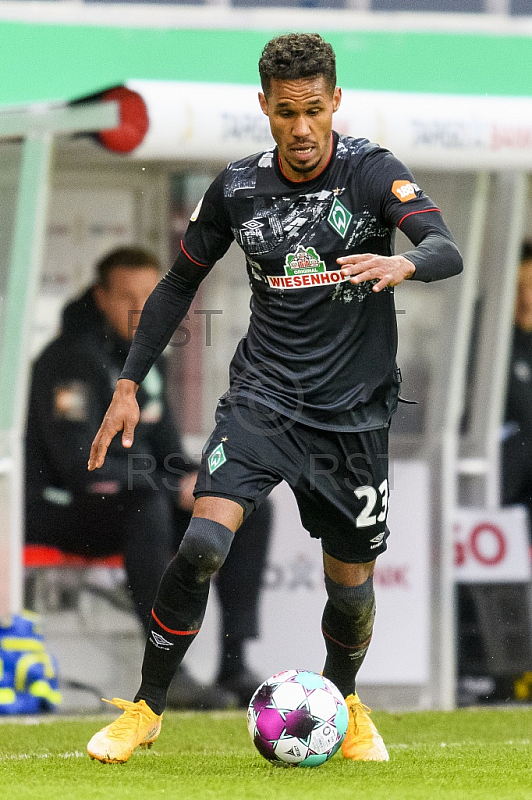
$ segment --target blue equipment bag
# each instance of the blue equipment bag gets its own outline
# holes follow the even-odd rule
[[[0,618],[0,714],[35,714],[55,710],[61,702],[61,695],[58,689],[58,672],[56,660],[46,652],[37,614],[26,611],[19,615]]]

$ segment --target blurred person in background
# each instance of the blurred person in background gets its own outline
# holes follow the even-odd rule
[[[503,506],[519,504],[527,509],[529,543],[532,544],[532,294],[532,241],[522,242],[515,295],[512,338],[507,378],[505,415],[502,430],[500,469],[500,501]],[[474,705],[480,703],[504,702],[511,698],[531,700],[532,696],[532,670],[521,674],[500,674],[494,671],[487,651],[486,636],[478,604],[486,599],[479,600],[476,594],[476,586],[465,583],[458,586],[458,614],[459,668],[458,701],[459,705]],[[516,624],[517,615],[507,595],[504,601],[499,601],[505,607],[506,625]],[[494,603],[499,587],[504,591],[507,587],[494,583],[490,588]],[[516,601],[517,607],[528,608],[528,601],[525,594]]]
[[[528,509],[530,543],[532,544],[531,520],[532,516],[532,241],[525,241],[522,245],[515,300],[513,338],[508,377],[505,419],[503,434],[501,469],[501,500],[503,505],[522,504]]]
[[[26,439],[26,542],[56,547],[63,552],[93,557],[122,554],[134,609],[146,633],[154,599],[163,572],[177,550],[190,520],[197,466],[187,456],[167,399],[164,357],[154,363],[138,393],[140,416],[134,448],[126,452],[118,442],[110,448],[105,466],[98,474],[87,472],[88,446],[111,400],[115,384],[124,365],[138,316],[161,275],[157,256],[139,247],[121,247],[105,255],[96,266],[96,283],[64,308],[60,335],[46,347],[33,366]],[[215,685],[200,685],[183,666],[169,690],[169,706],[180,708],[220,708],[246,704],[261,680],[250,671],[245,660],[245,642],[258,634],[258,604],[271,526],[272,511],[270,502],[250,517],[237,546],[215,578],[221,607],[220,665]]]
[[[513,337],[508,374],[506,404],[501,453],[501,501],[503,505],[521,504],[527,509],[527,515],[529,543],[532,547],[532,240],[527,240],[522,243],[515,299]],[[511,681],[498,681],[506,697],[513,694],[516,699],[530,702],[532,698],[532,663],[524,673],[512,676]]]

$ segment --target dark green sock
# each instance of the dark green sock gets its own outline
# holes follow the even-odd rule
[[[322,619],[322,630],[326,645],[327,655],[323,674],[333,682],[345,697],[356,691],[356,677],[368,649],[371,639],[375,614],[375,600],[372,577],[363,584],[352,587],[334,586],[325,607]],[[329,587],[333,586],[331,581]]]

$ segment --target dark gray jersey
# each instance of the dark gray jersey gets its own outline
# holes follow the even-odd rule
[[[259,402],[309,424],[333,429],[358,430],[386,425],[394,409],[397,390],[395,363],[397,339],[393,289],[372,293],[372,283],[354,285],[341,276],[337,257],[360,253],[392,254],[394,229],[407,214],[425,212],[423,218],[441,217],[431,200],[416,186],[409,171],[389,153],[366,140],[334,135],[332,158],[321,174],[311,181],[296,183],[283,177],[275,149],[228,165],[207,191],[195,221],[190,224],[182,244],[187,255],[207,266],[218,260],[234,238],[244,252],[252,292],[250,329],[239,344],[230,367],[230,396],[252,396]]]
[[[176,285],[172,291],[180,293],[181,279],[193,266],[205,272],[223,256],[234,239],[243,250],[252,293],[250,325],[246,336],[239,343],[230,367],[230,400],[249,398],[309,425],[336,430],[358,431],[386,426],[395,408],[398,389],[395,361],[397,341],[393,288],[374,293],[371,281],[355,286],[341,275],[337,257],[361,253],[392,255],[394,230],[400,225],[417,248],[407,255],[416,266],[416,279],[431,280],[453,274],[462,268],[459,254],[437,208],[415,183],[409,170],[389,152],[366,140],[333,134],[331,156],[324,170],[313,180],[292,183],[282,173],[276,148],[229,164],[211,185],[193,215],[182,243],[183,253],[174,266]],[[145,326],[144,347],[155,345],[154,338]],[[122,376],[137,379],[138,370],[132,369]],[[157,324],[154,307],[152,319]]]

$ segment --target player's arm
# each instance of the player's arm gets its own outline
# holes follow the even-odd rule
[[[372,288],[376,293],[388,286],[395,286],[407,279],[430,281],[443,279],[459,273],[463,267],[461,255],[451,233],[445,223],[440,211],[430,198],[418,187],[408,169],[390,153],[379,149],[368,160],[363,175],[368,194],[368,207],[386,224],[401,229],[416,248],[401,255],[385,256],[368,253],[351,255],[338,259],[343,275],[351,276],[351,282],[376,281]]]
[[[139,418],[139,412],[136,395],[139,386],[185,316],[200,284],[212,267],[226,252],[232,240],[231,228],[224,214],[222,180],[223,172],[211,185],[191,219],[181,246],[181,250],[172,268],[161,280],[147,300],[141,315],[137,329],[111,403],[92,445],[88,465],[89,471],[102,466],[110,443],[118,432],[122,431],[122,445],[127,448],[133,444],[134,430]]]
[[[137,330],[109,407],[93,442],[87,469],[92,470],[102,466],[110,443],[118,432],[122,430],[122,445],[127,448],[131,447],[139,417],[139,411],[136,394],[140,384],[157,358],[167,345],[176,329],[185,316],[201,282],[209,271],[208,267],[193,262],[182,250],[172,268],[162,279],[147,300],[141,315]]]

